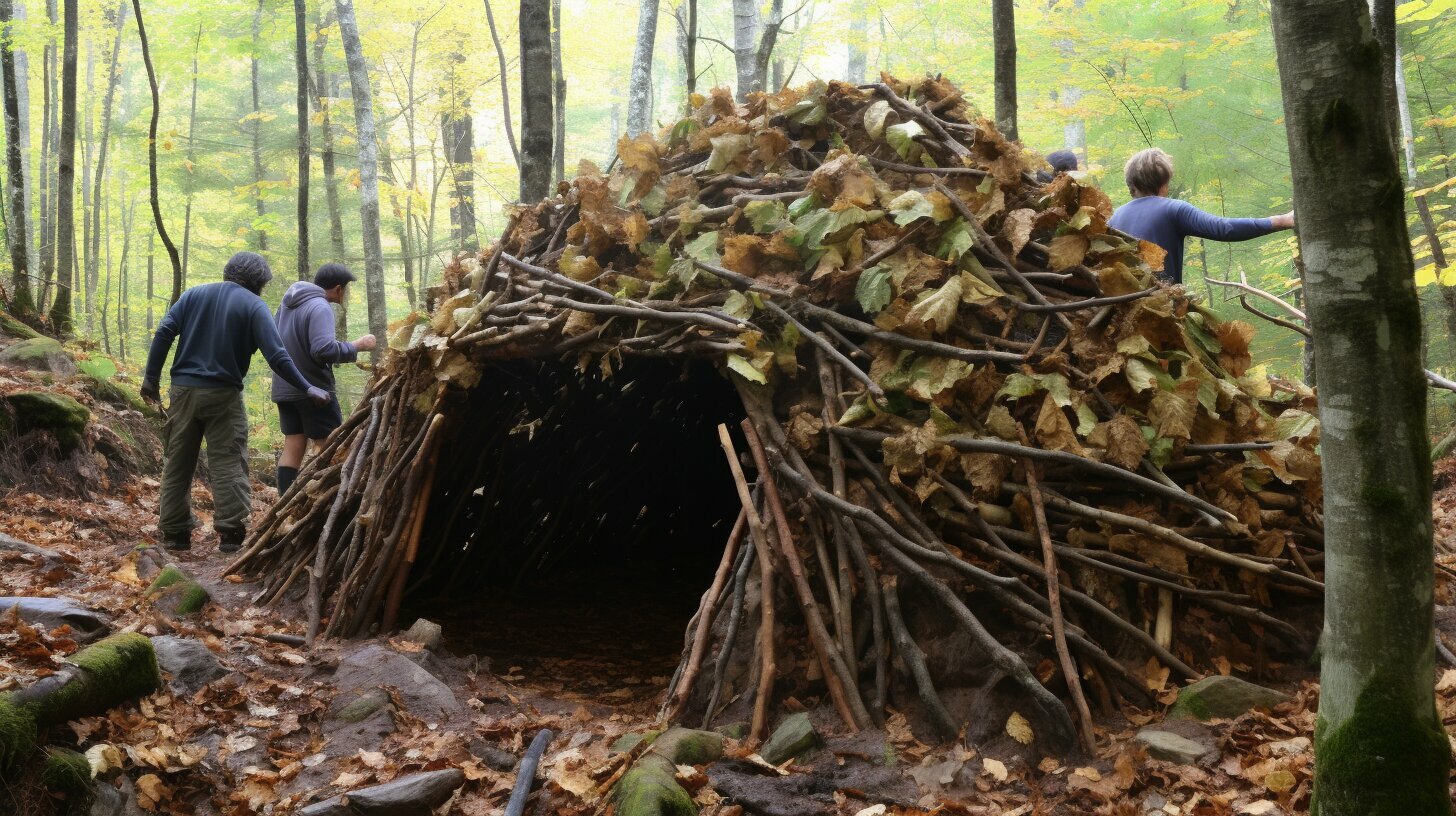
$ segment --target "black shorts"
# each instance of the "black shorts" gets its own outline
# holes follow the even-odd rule
[[[302,434],[313,440],[322,440],[343,423],[341,409],[336,395],[331,395],[330,403],[323,406],[318,406],[308,399],[290,401],[276,403],[278,409],[280,429],[285,436]]]

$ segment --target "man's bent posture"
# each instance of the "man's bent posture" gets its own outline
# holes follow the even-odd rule
[[[144,399],[160,403],[159,385],[162,367],[175,339],[178,345],[173,361],[165,427],[165,456],[160,505],[160,531],[167,549],[190,549],[193,526],[190,491],[201,446],[206,441],[215,508],[214,527],[220,537],[220,551],[236,551],[244,539],[251,498],[246,463],[248,424],[241,390],[253,354],[260,349],[271,368],[305,391],[316,404],[327,404],[329,393],[309,385],[284,349],[266,303],[258,296],[273,276],[265,259],[253,252],[238,252],[225,265],[222,282],[197,286],[185,291],[160,322],[151,345],[141,392]]]
[[[348,284],[357,278],[341,264],[330,263],[319,268],[312,283],[301,281],[292,284],[285,294],[277,313],[278,327],[284,346],[310,384],[328,391],[331,398],[328,404],[316,407],[303,392],[278,373],[272,378],[271,396],[278,408],[280,429],[285,436],[283,453],[278,462],[277,490],[280,497],[288,491],[302,463],[308,440],[313,440],[316,454],[330,433],[343,422],[332,365],[354,361],[359,352],[375,348],[375,337],[368,333],[352,343],[335,340],[335,318],[328,304],[345,302]]]
[[[1107,225],[1140,239],[1155,243],[1166,251],[1161,279],[1176,284],[1182,283],[1184,239],[1189,236],[1222,241],[1245,241],[1295,226],[1293,212],[1266,218],[1223,218],[1203,211],[1187,202],[1167,197],[1173,174],[1173,163],[1168,154],[1154,147],[1134,154],[1125,167],[1125,180],[1133,199],[1115,211]]]

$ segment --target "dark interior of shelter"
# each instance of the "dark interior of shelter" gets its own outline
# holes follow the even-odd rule
[[[532,360],[487,364],[480,384],[469,393],[463,421],[451,429],[438,469],[404,614],[425,616],[444,625],[448,649],[490,658],[496,673],[596,699],[660,692],[681,655],[685,627],[712,578],[740,505],[718,438],[717,425],[724,422],[735,431],[744,414],[733,385],[708,362],[628,358],[607,377],[594,362],[584,370],[571,363]]]

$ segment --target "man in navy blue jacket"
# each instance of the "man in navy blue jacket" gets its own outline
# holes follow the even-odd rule
[[[167,549],[189,550],[195,521],[191,509],[190,490],[202,442],[206,441],[215,508],[214,525],[223,552],[237,551],[243,541],[251,502],[246,463],[248,424],[241,390],[254,352],[261,350],[270,367],[306,393],[317,404],[328,404],[329,393],[308,383],[284,348],[266,303],[258,296],[273,276],[265,258],[252,252],[238,252],[225,265],[222,282],[197,286],[185,291],[158,325],[149,353],[140,395],[149,401],[160,402],[159,383],[163,365],[175,339],[179,345],[173,361],[165,428],[165,457],[161,491],[159,528]]]
[[[329,263],[319,268],[312,283],[301,281],[292,284],[284,295],[277,313],[277,323],[283,344],[310,384],[330,392],[330,402],[322,406],[314,405],[303,391],[276,372],[272,381],[271,395],[278,408],[280,429],[284,435],[284,448],[277,467],[277,490],[280,497],[285,494],[294,480],[302,463],[308,440],[313,440],[316,454],[330,433],[343,422],[333,371],[334,364],[354,362],[359,352],[375,348],[375,336],[367,334],[352,342],[336,341],[334,315],[328,304],[345,302],[348,284],[357,279],[343,264]]]
[[[1223,218],[1203,211],[1187,202],[1167,197],[1173,173],[1172,158],[1160,149],[1150,148],[1134,155],[1125,165],[1125,180],[1133,199],[1115,211],[1108,225],[1136,238],[1154,243],[1167,251],[1160,279],[1176,284],[1182,283],[1184,238],[1190,236],[1222,241],[1244,241],[1294,227],[1294,212],[1267,218]]]

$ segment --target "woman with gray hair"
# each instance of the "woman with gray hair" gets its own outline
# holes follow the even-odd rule
[[[159,529],[167,549],[188,550],[196,521],[191,512],[190,490],[202,443],[207,443],[215,510],[214,523],[222,552],[236,551],[243,542],[251,500],[246,464],[248,425],[242,391],[253,353],[260,349],[272,370],[305,393],[316,404],[329,404],[329,393],[308,383],[284,348],[267,304],[258,296],[273,276],[265,258],[253,252],[238,252],[225,265],[222,282],[196,286],[184,292],[159,323],[150,349],[140,394],[147,402],[160,403],[159,383],[163,365],[175,340],[179,344],[171,368],[171,385],[164,429],[164,469],[161,488]]]
[[[1187,202],[1167,197],[1174,170],[1171,156],[1157,148],[1149,148],[1134,155],[1125,165],[1125,178],[1132,200],[1115,211],[1108,225],[1136,238],[1154,243],[1166,251],[1164,267],[1158,278],[1177,285],[1182,282],[1184,239],[1190,236],[1221,241],[1244,241],[1295,227],[1293,212],[1266,218],[1224,218],[1207,213]]]

